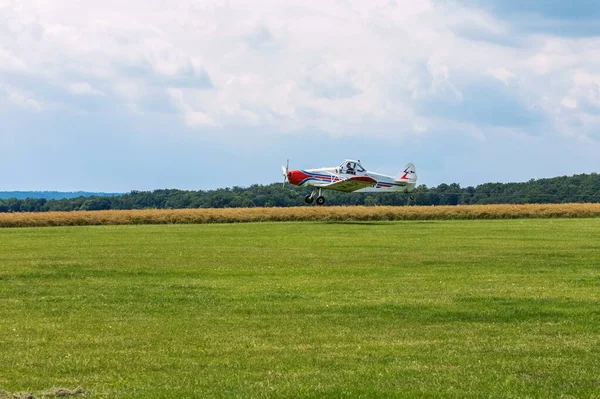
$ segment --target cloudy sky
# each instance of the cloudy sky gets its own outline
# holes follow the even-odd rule
[[[344,158],[360,158],[366,168],[393,175],[409,160],[416,164],[420,182],[429,186],[455,182],[463,186],[592,172],[600,170],[600,2],[593,0],[245,0],[0,0],[0,190],[60,190],[125,191],[163,188],[204,189],[281,181],[280,165],[290,158],[290,166],[304,168],[337,165]]]

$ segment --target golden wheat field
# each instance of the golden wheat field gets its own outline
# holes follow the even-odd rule
[[[26,227],[88,225],[149,224],[235,223],[240,222],[285,221],[369,221],[483,219],[582,217],[600,217],[600,204],[589,204],[472,205],[466,206],[407,206],[403,207],[383,206],[368,207],[362,206],[338,207],[249,208],[204,209],[146,210],[78,211],[68,212],[24,213],[0,213],[0,227]]]

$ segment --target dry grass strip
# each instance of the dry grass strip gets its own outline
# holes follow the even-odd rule
[[[286,221],[378,221],[421,220],[507,219],[518,218],[587,218],[600,216],[600,204],[552,204],[500,205],[425,206],[396,207],[392,206],[310,207],[272,208],[228,208],[224,209],[130,210],[54,212],[34,213],[0,213],[0,227],[29,227],[91,225],[169,224],[234,223],[241,222]]]

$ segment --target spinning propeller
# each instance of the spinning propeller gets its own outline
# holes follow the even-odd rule
[[[286,165],[284,168],[282,165],[282,171],[284,178],[284,180],[282,184],[282,187],[284,187],[286,182],[289,182],[288,175],[289,163],[289,159],[287,159]]]

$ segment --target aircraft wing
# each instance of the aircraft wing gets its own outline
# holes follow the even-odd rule
[[[338,181],[322,187],[322,188],[329,189],[346,192],[351,192],[368,187],[373,186],[377,184],[376,180],[366,176],[357,176],[346,179]]]

